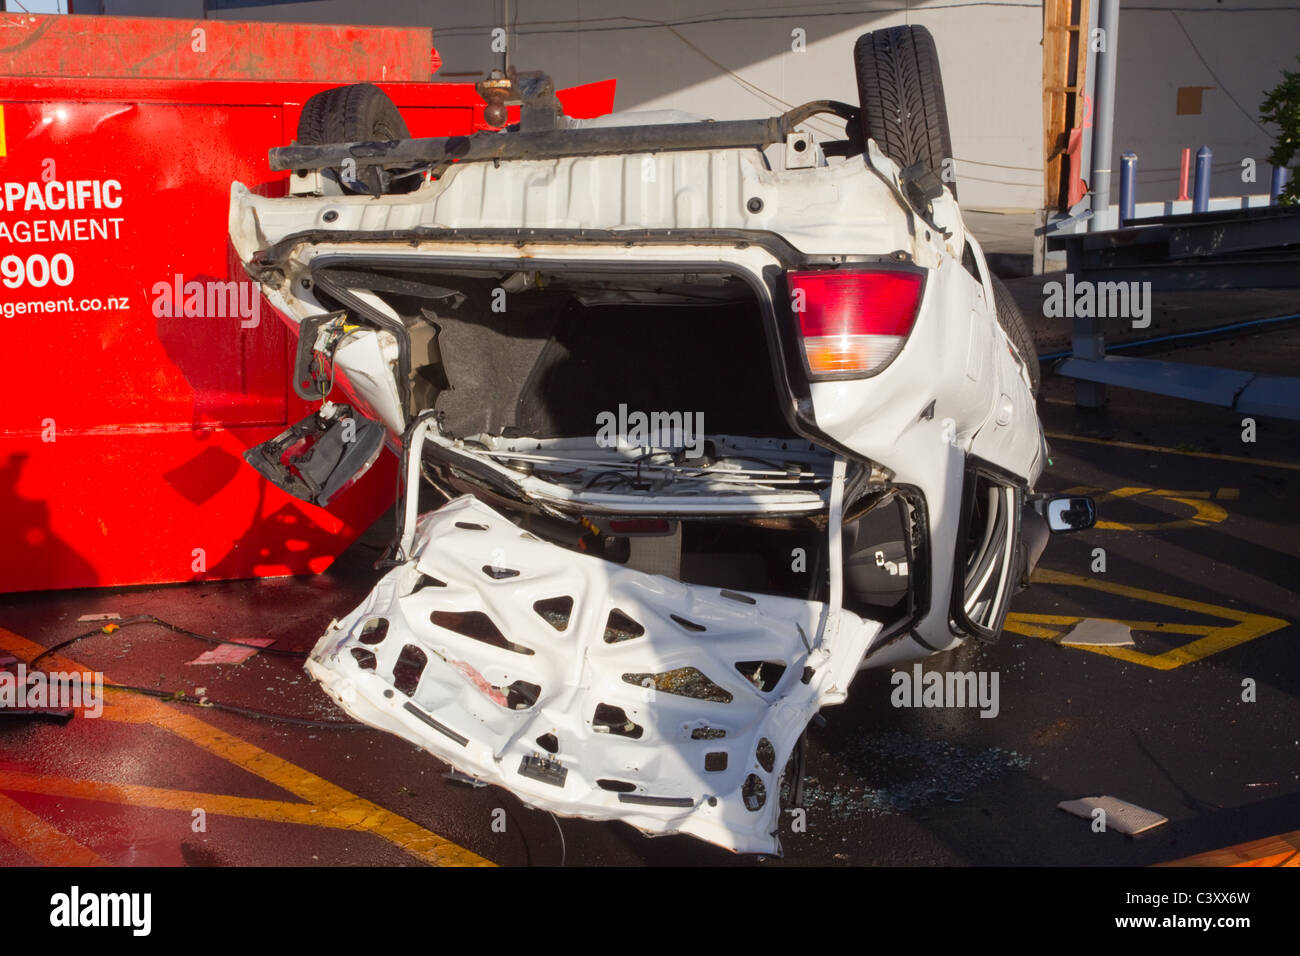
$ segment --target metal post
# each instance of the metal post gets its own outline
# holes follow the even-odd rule
[[[1120,0],[1101,0],[1098,20],[1102,44],[1096,55],[1096,76],[1094,92],[1094,124],[1092,151],[1092,217],[1089,222],[1089,231],[1099,231],[1112,227],[1109,218],[1112,141],[1115,99],[1115,84]]]
[[[1099,318],[1091,314],[1087,316],[1074,316],[1071,321],[1071,348],[1072,358],[1097,361],[1105,360],[1104,336]],[[1080,408],[1100,408],[1106,404],[1106,385],[1077,377],[1074,381],[1075,405]],[[1082,257],[1081,243],[1076,241],[1067,251],[1067,266],[1065,280],[1065,294],[1068,299],[1074,296],[1074,278],[1080,271],[1078,259]]]
[[[1089,231],[1102,231],[1112,228],[1109,215],[1111,165],[1120,0],[1100,0],[1097,9],[1097,26],[1101,42],[1094,55],[1092,88],[1094,109],[1091,148],[1090,190],[1092,215],[1088,224]],[[1072,325],[1072,352],[1079,358],[1100,358],[1105,355],[1100,319],[1094,316],[1086,319],[1074,319]],[[1105,385],[1076,379],[1074,385],[1076,406],[1096,408],[1105,404]],[[1067,257],[1067,280],[1077,273],[1082,240],[1075,240]]]
[[[1289,180],[1289,171],[1287,167],[1273,167],[1271,176],[1270,191],[1270,203],[1273,205],[1278,205],[1280,195],[1285,188]]]
[[[1188,191],[1190,168],[1190,149],[1184,147],[1181,154],[1180,167],[1180,189],[1178,197],[1178,201],[1188,201],[1190,198]]]
[[[1137,154],[1130,152],[1124,152],[1121,157],[1120,206],[1120,225],[1135,218]]]
[[[1200,213],[1208,211],[1211,186],[1212,158],[1212,152],[1208,146],[1203,146],[1197,151],[1193,200],[1193,213]]]
[[[500,55],[499,68],[503,73],[508,72],[512,52],[509,45],[514,40],[510,33],[510,0],[501,0],[500,11],[500,27],[506,32],[505,41],[505,46]]]

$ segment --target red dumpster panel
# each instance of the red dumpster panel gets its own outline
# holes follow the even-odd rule
[[[294,499],[267,483],[240,459],[243,452],[305,416],[310,409],[290,388],[290,334],[235,264],[224,229],[232,180],[282,195],[287,175],[268,171],[266,150],[292,140],[301,106],[316,91],[374,74],[376,53],[326,82],[262,82],[126,78],[0,77],[0,313],[5,327],[5,374],[0,380],[0,592],[320,572],[380,515],[392,500],[396,467],[389,453],[325,511]],[[481,127],[481,105],[470,84],[385,83],[416,137],[462,133]],[[565,104],[595,116],[612,108],[613,84],[595,84],[563,93]],[[132,21],[151,25],[174,40],[187,28],[183,21]],[[291,52],[303,49],[291,26],[270,33]],[[113,59],[113,49],[86,48],[75,62]]]
[[[389,455],[327,512],[293,499],[263,481],[240,460],[242,452],[307,414],[308,406],[288,389],[289,333],[234,264],[224,232],[230,182],[237,180],[280,191],[284,184],[266,171],[266,148],[285,139],[285,104],[152,101],[137,89],[130,100],[91,100],[71,82],[54,91],[45,80],[41,99],[22,102],[20,84],[10,82],[0,96],[6,144],[0,167],[0,304],[14,361],[0,385],[0,498],[12,504],[0,516],[0,591],[319,572],[383,511],[392,497],[393,465]],[[195,285],[207,291],[187,310],[184,293]],[[275,89],[260,83],[262,100]]]
[[[44,16],[15,13],[0,15],[0,76],[55,77],[311,80],[331,83],[362,82],[429,81],[440,65],[429,28],[370,27],[92,16]]]

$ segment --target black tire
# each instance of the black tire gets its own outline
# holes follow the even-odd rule
[[[998,320],[1028,370],[1032,393],[1036,398],[1039,393],[1041,373],[1033,335],[1017,303],[1001,279],[991,274]]]
[[[331,89],[315,94],[305,103],[299,119],[297,138],[300,145],[318,145],[353,142],[386,141],[410,138],[409,130],[397,107],[381,89],[371,83],[361,83]],[[350,183],[341,178],[338,169],[328,170],[347,192],[377,192],[378,178],[374,171],[357,171],[362,183]],[[390,188],[389,192],[404,192],[419,187],[419,177],[407,177]]]
[[[854,53],[860,108],[860,124],[863,137],[873,139],[882,152],[904,168],[921,161],[941,178],[945,172],[944,160],[951,160],[953,154],[943,87],[936,48],[931,33],[924,26],[901,26],[865,33],[857,39]],[[946,182],[955,197],[957,193],[955,182]]]

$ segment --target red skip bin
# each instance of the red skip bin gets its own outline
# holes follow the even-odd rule
[[[0,14],[7,51],[0,53],[0,304],[7,359],[0,400],[0,592],[321,572],[385,510],[393,498],[395,470],[390,452],[324,511],[276,489],[242,461],[244,451],[272,437],[313,410],[291,390],[292,352],[288,331],[255,289],[229,285],[248,281],[230,253],[226,231],[230,184],[237,180],[282,195],[288,175],[268,170],[267,149],[293,141],[302,103],[321,89],[359,81],[378,82],[401,108],[414,137],[466,133],[482,127],[482,104],[469,83],[429,83],[437,62],[429,30]],[[562,93],[574,114],[599,115],[612,109],[612,81]]]

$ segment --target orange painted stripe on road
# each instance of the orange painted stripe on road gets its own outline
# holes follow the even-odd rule
[[[188,814],[199,808],[207,814],[345,829],[357,829],[313,804],[234,796],[130,784],[117,784],[100,781],[0,770],[0,791],[31,793],[154,809],[182,811]]]
[[[0,794],[0,838],[18,848],[43,865],[52,866],[107,866],[106,862],[98,854],[69,837],[44,820],[4,794]]]
[[[1156,865],[1162,867],[1300,867],[1300,830],[1236,845]]]
[[[443,866],[493,866],[491,862],[397,814],[390,811],[246,741],[225,732],[168,703],[115,689],[106,677],[105,690],[113,696],[113,708],[105,708],[105,718],[111,712],[116,719],[146,723],[162,728],[314,805],[332,819],[331,826],[373,833],[428,864]],[[0,627],[0,648],[28,662],[44,651],[43,647],[21,636]],[[43,662],[48,669],[83,672],[88,668],[58,653],[44,656]]]

